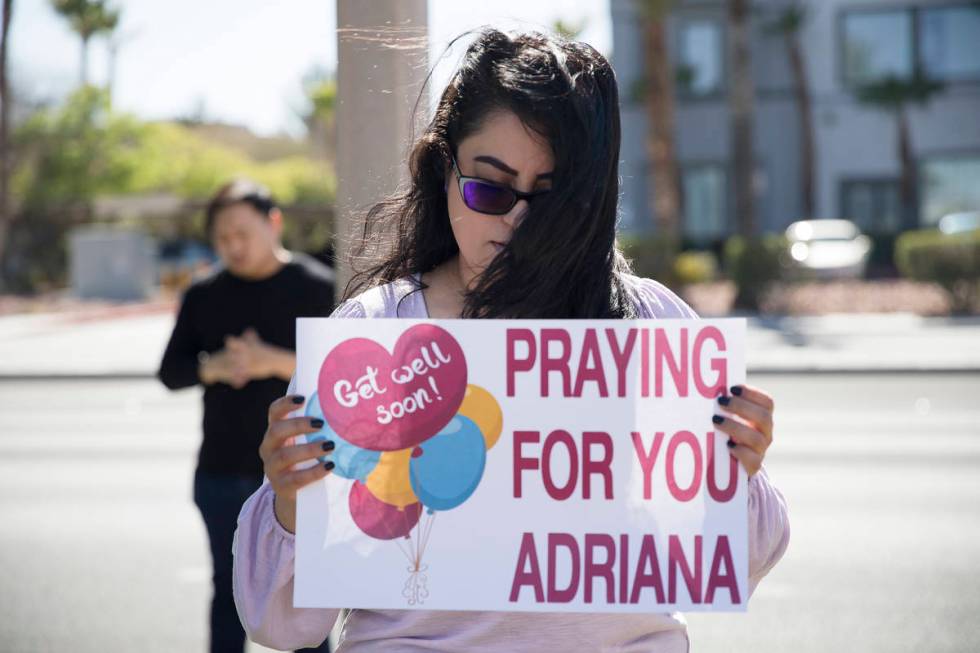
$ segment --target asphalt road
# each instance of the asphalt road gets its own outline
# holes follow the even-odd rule
[[[980,448],[980,374],[860,375],[757,376],[751,380],[777,396],[777,442],[766,463],[772,478],[789,500],[793,538],[785,558],[758,588],[747,614],[690,614],[693,651],[813,652],[840,651],[980,651],[980,644]],[[199,398],[195,391],[170,394],[153,381],[0,381],[0,651],[205,651],[209,573],[205,531],[191,499],[191,481],[198,438]]]

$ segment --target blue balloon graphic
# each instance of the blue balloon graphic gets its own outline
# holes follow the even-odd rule
[[[324,419],[324,426],[318,431],[306,436],[309,442],[329,440],[335,442],[335,449],[331,455],[318,457],[321,463],[331,459],[335,463],[334,473],[346,478],[364,482],[367,476],[376,466],[380,458],[381,452],[363,449],[343,439],[326,422],[319,402],[317,393],[313,393],[308,402],[306,410],[306,416]]]
[[[470,419],[458,414],[437,434],[419,445],[421,453],[410,458],[410,480],[413,491],[426,508],[437,511],[449,510],[458,506],[468,499],[478,486],[484,470],[486,459],[485,441],[479,427]]]

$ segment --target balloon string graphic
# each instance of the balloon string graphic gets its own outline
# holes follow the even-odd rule
[[[427,577],[424,572],[427,570],[427,565],[415,570],[411,567],[408,568],[410,574],[403,588],[402,594],[408,601],[409,605],[423,604],[425,599],[429,597],[429,592],[427,588]]]
[[[407,550],[400,540],[402,538],[393,538],[396,544],[400,550],[405,556],[407,560],[410,565],[414,564],[413,561],[413,556],[410,552],[410,550]]]
[[[431,533],[436,513],[428,514],[425,515],[425,522],[424,531],[421,542],[421,549],[419,555],[420,560],[424,555]]]
[[[414,571],[418,571],[421,564],[422,551],[421,548],[421,519],[416,522],[414,529],[414,539],[413,543],[415,548]]]

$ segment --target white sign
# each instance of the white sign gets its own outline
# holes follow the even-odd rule
[[[298,321],[296,392],[307,397],[305,414],[325,418],[327,425],[311,438],[334,440],[334,474],[299,491],[294,600],[296,607],[634,613],[680,610],[744,610],[748,597],[747,475],[726,448],[727,435],[713,430],[712,416],[721,410],[714,399],[729,386],[744,382],[744,320],[502,320],[302,319]]]

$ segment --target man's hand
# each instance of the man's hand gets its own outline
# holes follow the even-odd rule
[[[240,337],[227,336],[225,340],[226,350],[230,353],[235,367],[250,379],[260,379],[274,377],[289,381],[295,369],[295,354],[291,351],[264,342],[253,328],[247,328]]]
[[[199,377],[204,385],[211,385],[222,382],[239,389],[249,382],[249,378],[244,370],[239,366],[230,352],[226,348],[203,357],[199,365]]]

